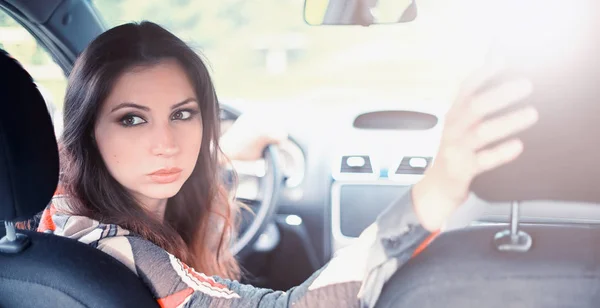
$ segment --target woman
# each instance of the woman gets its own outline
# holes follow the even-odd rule
[[[238,283],[240,272],[235,259],[227,249],[234,234],[235,209],[217,174],[220,154],[218,104],[208,71],[198,56],[179,39],[154,23],[144,22],[116,27],[99,36],[79,57],[70,76],[65,102],[64,131],[61,142],[62,167],[61,188],[39,222],[38,230],[72,238],[94,246],[124,263],[145,282],[163,307],[256,306],[345,307],[374,305],[382,285],[392,273],[423,247],[467,196],[470,183],[475,175],[515,159],[523,151],[520,140],[509,140],[493,147],[488,146],[534,124],[538,118],[534,109],[523,108],[501,117],[484,120],[489,115],[526,97],[532,89],[525,80],[510,81],[485,92],[475,92],[480,86],[498,72],[499,66],[488,67],[472,80],[467,82],[448,116],[436,162],[410,193],[394,202],[357,241],[301,285],[286,292],[261,289]]]

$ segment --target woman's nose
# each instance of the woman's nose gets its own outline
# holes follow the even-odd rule
[[[179,151],[179,147],[176,141],[174,130],[168,125],[163,126],[157,127],[151,137],[152,139],[152,146],[151,150],[153,155],[160,156],[167,156],[165,157],[176,155]]]

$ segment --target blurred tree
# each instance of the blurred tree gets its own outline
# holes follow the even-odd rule
[[[220,42],[242,37],[249,33],[275,34],[301,30],[305,26],[302,15],[303,0],[231,0],[209,1],[188,0],[164,1],[154,0],[136,1],[103,0],[94,2],[109,27],[132,21],[140,21],[146,19],[160,24],[184,39],[191,40],[205,48],[209,48]],[[260,16],[265,18],[256,18]]]
[[[6,14],[4,13],[0,13],[0,27],[7,27],[14,26],[18,26],[18,23],[12,18]]]

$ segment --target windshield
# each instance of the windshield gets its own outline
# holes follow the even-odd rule
[[[398,104],[405,100],[416,100],[447,105],[458,84],[471,69],[480,62],[484,54],[485,42],[476,38],[468,29],[473,27],[460,18],[460,4],[454,1],[434,0],[418,1],[418,16],[415,22],[367,27],[353,26],[309,26],[303,19],[304,0],[221,0],[217,1],[199,0],[166,1],[162,0],[104,0],[94,2],[109,28],[130,21],[148,20],[161,24],[187,42],[202,54],[209,64],[220,100],[235,100],[273,102],[336,102],[349,103],[351,98],[365,97]]]

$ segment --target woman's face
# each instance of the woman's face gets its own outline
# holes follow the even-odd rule
[[[111,92],[102,105],[94,130],[95,139],[100,153],[111,175],[145,205],[151,206],[156,202],[174,196],[191,174],[196,164],[201,147],[203,126],[198,102],[193,86],[182,68],[176,61],[166,60],[155,65],[134,68],[120,76]]]

